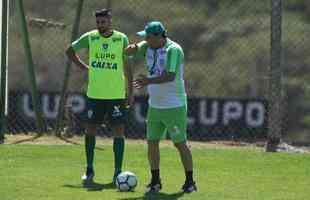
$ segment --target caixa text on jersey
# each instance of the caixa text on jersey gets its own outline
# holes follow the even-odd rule
[[[106,69],[117,70],[117,63],[113,63],[101,61],[92,61],[91,63],[91,67],[96,68]]]

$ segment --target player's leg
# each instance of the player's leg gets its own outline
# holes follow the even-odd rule
[[[185,171],[185,175],[186,179],[184,184],[181,189],[183,190],[183,192],[189,193],[195,191],[197,191],[197,189],[195,181],[193,179],[193,166],[192,155],[190,150],[185,140],[184,142],[176,143],[174,144],[177,149],[178,149],[182,162]]]
[[[85,144],[85,148],[87,165],[87,169],[85,175],[83,175],[82,180],[85,181],[92,181],[92,180],[94,176],[94,169],[93,165],[94,159],[94,153],[96,142],[96,135],[97,127],[102,121],[104,114],[104,107],[103,109],[102,104],[103,103],[98,100],[88,98],[87,101],[87,107],[85,119],[86,123]]]
[[[152,177],[150,182],[147,186],[146,188],[146,192],[159,192],[162,188],[160,176],[160,166],[159,168],[160,162],[159,141],[165,133],[166,129],[164,125],[160,120],[160,113],[159,109],[149,108],[147,118],[147,134],[148,154],[148,158]]]
[[[93,165],[94,157],[94,151],[96,143],[96,127],[91,125],[87,125],[85,136],[85,148],[87,165],[87,169],[85,174],[83,175],[82,180],[85,181],[92,181],[92,180],[94,176],[94,169]]]
[[[187,125],[187,114],[186,107],[182,107],[178,108],[170,109],[170,112],[165,119],[164,122],[168,129],[171,139],[172,140],[180,155],[182,163],[184,168],[185,174],[186,179],[182,189],[185,192],[192,192],[197,190],[195,183],[193,179],[193,165],[192,154],[187,144],[187,131],[186,133]],[[177,118],[174,116],[178,116]]]
[[[125,145],[125,134],[124,136],[125,128],[125,123],[127,119],[128,113],[128,109],[125,104],[125,101],[121,99],[122,100],[111,100],[108,105],[108,120],[112,130],[114,139],[113,140],[114,163],[114,169],[113,182],[115,182],[115,180],[118,174],[121,173],[122,169]]]
[[[115,182],[117,176],[122,170],[122,166],[124,154],[125,144],[124,129],[124,125],[122,124],[121,125],[113,126],[112,126],[111,130],[112,128],[114,138],[113,139],[113,144],[114,162],[114,169],[113,182]]]

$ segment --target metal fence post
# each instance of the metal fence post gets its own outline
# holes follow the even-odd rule
[[[9,4],[8,0],[3,0],[1,4],[2,13],[1,30],[1,73],[0,71],[1,80],[0,87],[1,85],[0,92],[0,98],[1,96],[0,103],[0,144],[4,142],[4,137],[6,125],[6,118],[7,92],[7,63],[8,33],[8,16],[9,18],[8,12]]]
[[[277,147],[280,143],[282,128],[282,117],[283,109],[282,105],[283,101],[282,84],[282,77],[281,56],[282,50],[281,50],[282,12],[282,0],[271,0],[271,56],[269,74],[269,89],[268,93],[269,99],[269,126],[268,141],[266,147],[266,151],[273,152],[277,151]]]
[[[36,117],[36,121],[39,135],[41,135],[44,131],[44,126],[41,108],[39,101],[38,88],[37,90],[36,78],[34,70],[34,64],[33,62],[31,48],[29,40],[29,35],[27,27],[26,19],[22,0],[18,0],[17,3],[18,8],[19,12],[22,30],[22,38],[25,51],[28,69],[28,75],[30,80],[31,86],[32,97],[33,105]]]
[[[66,97],[65,95],[67,90],[70,74],[71,64],[72,64],[70,60],[67,60],[66,65],[65,73],[64,77],[63,86],[61,91],[60,98],[58,113],[56,121],[55,135],[58,136],[60,136],[60,130],[62,126],[63,123],[65,102]],[[76,13],[75,22],[73,26],[71,38],[71,41],[75,40],[77,37],[79,32],[79,28],[80,22],[83,6],[84,0],[79,0]]]

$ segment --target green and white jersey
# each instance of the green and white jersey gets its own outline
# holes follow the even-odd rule
[[[160,84],[152,84],[148,85],[149,101],[149,106],[156,108],[171,108],[180,107],[186,105],[186,98],[187,100],[184,84],[183,74],[184,72],[184,54],[182,49],[180,45],[173,41],[168,38],[164,47],[157,49],[153,49],[149,47],[145,41],[138,43],[138,47],[137,56],[141,56],[145,57],[146,61],[146,66],[148,70],[148,77],[156,77],[161,75],[164,71],[168,72],[172,72],[176,74],[174,81]]]
[[[87,48],[89,51],[89,59],[88,82],[87,96],[91,98],[100,99],[124,99],[126,92],[126,86],[124,74],[124,49],[129,44],[128,39],[126,35],[120,32],[113,30],[113,34],[109,37],[105,37],[101,36],[98,30],[94,30],[84,34],[77,40],[72,43],[73,51],[78,51],[83,48]]]

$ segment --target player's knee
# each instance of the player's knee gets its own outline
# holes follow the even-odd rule
[[[175,143],[174,142],[174,146],[179,150],[183,150],[188,148],[186,141],[183,142]]]
[[[88,126],[86,129],[86,134],[91,136],[95,136],[96,134],[96,127],[92,126]]]
[[[159,141],[157,140],[148,140],[147,142],[149,146],[158,146],[159,145]]]
[[[158,151],[159,147],[159,141],[157,140],[148,140],[147,143],[148,143],[148,147],[149,151]]]
[[[124,126],[122,125],[119,125],[111,127],[114,137],[124,137]]]

